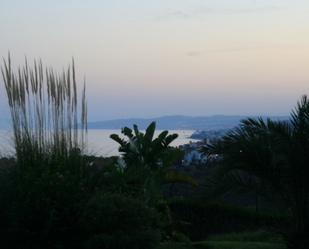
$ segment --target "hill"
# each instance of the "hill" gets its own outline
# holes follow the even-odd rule
[[[182,116],[179,115],[175,116],[166,116],[154,118],[141,118],[119,119],[103,121],[93,122],[88,122],[88,129],[120,129],[126,126],[130,127],[134,124],[138,125],[140,129],[144,129],[148,126],[151,121],[156,121],[158,129],[177,130],[214,130],[229,129],[234,127],[238,125],[241,120],[247,118],[247,116],[227,116],[223,115],[207,116],[200,116],[196,117],[188,116]],[[271,119],[284,120],[288,118],[285,116],[272,116]]]

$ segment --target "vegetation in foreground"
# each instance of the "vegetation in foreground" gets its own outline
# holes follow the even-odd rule
[[[206,148],[204,152],[210,155],[216,154],[216,158],[206,170],[208,176],[202,183],[174,167],[176,162],[181,160],[182,152],[169,146],[178,135],[165,131],[155,138],[155,123],[151,123],[143,134],[136,126],[123,128],[124,139],[114,134],[110,137],[119,144],[120,157],[105,159],[97,163],[95,158],[83,154],[87,129],[87,107],[84,87],[79,99],[75,75],[74,63],[60,75],[36,62],[31,69],[27,61],[24,67],[14,72],[9,58],[4,63],[2,72],[11,113],[16,153],[15,159],[0,159],[0,239],[5,248],[47,248],[116,249],[131,248],[136,249],[155,248],[238,248],[308,248],[308,201],[309,187],[308,183],[309,141],[309,100],[304,96],[287,122],[258,119],[248,119],[217,142]],[[186,185],[193,189],[190,197],[177,197],[165,194],[171,185],[175,187]],[[254,207],[233,203],[244,194],[255,203]],[[193,190],[203,188],[203,194],[195,195]],[[227,195],[232,196],[232,202],[228,200]],[[273,210],[281,210],[275,215]],[[263,201],[267,200],[266,209]]]
[[[233,189],[237,188],[249,192],[253,192],[256,197],[256,203],[258,208],[259,195],[282,203],[281,208],[288,209],[292,217],[291,230],[288,234],[290,246],[298,248],[309,248],[309,242],[308,236],[309,232],[309,166],[309,101],[307,96],[303,96],[292,113],[290,119],[286,121],[278,121],[258,119],[249,119],[242,121],[241,125],[230,132],[215,144],[206,148],[206,153],[213,153],[222,155],[222,159],[220,165],[216,171],[216,188],[221,187],[221,191],[225,192],[229,187]]]
[[[281,236],[273,232],[268,232],[263,230],[259,230],[254,232],[246,232],[227,234],[221,235],[209,236],[207,240],[203,241],[195,242],[187,243],[189,242],[170,242],[162,243],[159,248],[162,249],[172,249],[176,248],[183,249],[287,249],[285,242]]]

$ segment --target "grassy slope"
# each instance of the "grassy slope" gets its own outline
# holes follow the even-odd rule
[[[183,243],[175,242],[163,243],[160,247],[159,249],[286,249],[286,245],[284,243],[264,242],[259,242],[229,241],[203,241],[201,242],[197,242],[190,245]]]
[[[265,242],[258,242],[238,241],[204,241],[206,242],[202,242],[194,243],[194,248],[199,249],[286,249],[286,248],[285,244],[281,243]]]
[[[214,236],[209,237],[207,241],[195,242],[191,245],[184,243],[179,243],[173,242],[165,243],[161,245],[160,249],[286,249],[286,246],[281,236],[277,234],[264,231],[257,231],[253,232],[249,232],[237,233],[226,234]]]

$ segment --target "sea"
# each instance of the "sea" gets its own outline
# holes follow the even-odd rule
[[[122,137],[121,130],[99,129],[92,129],[88,130],[87,141],[87,147],[85,153],[89,155],[99,156],[106,157],[115,156],[119,155],[118,149],[119,145],[113,140],[110,137],[111,134],[118,134]],[[12,132],[7,130],[0,130],[0,156],[10,156],[14,155],[14,151],[13,140]],[[169,133],[178,133],[178,138],[170,145],[175,147],[192,142],[198,141],[196,139],[192,139],[189,137],[193,134],[194,130],[170,130]],[[155,133],[155,137],[163,131],[158,129]]]

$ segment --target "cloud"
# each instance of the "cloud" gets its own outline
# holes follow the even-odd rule
[[[250,45],[236,46],[216,48],[211,48],[203,50],[194,50],[186,52],[185,56],[192,57],[196,57],[201,56],[208,53],[232,53],[243,52],[248,51],[248,52],[257,50],[278,49],[289,49],[293,48],[298,49],[306,48],[308,47],[300,44],[254,44]]]
[[[235,15],[240,14],[261,13],[277,11],[279,11],[283,9],[278,6],[270,5],[267,5],[263,6],[257,6],[245,8],[218,8],[202,6],[198,8],[184,11],[185,10],[170,10],[154,19],[158,20],[158,21],[174,19],[186,19],[195,18],[207,15]]]
[[[202,53],[202,51],[190,51],[186,53],[187,56],[192,57],[196,57],[201,55]]]
[[[277,6],[276,6],[268,5],[270,6],[266,6],[247,8],[230,8],[222,9],[216,13],[220,14],[242,14],[259,13],[270,12],[277,11],[281,10],[281,8]]]
[[[169,15],[170,16],[178,18],[181,18],[186,19],[190,17],[190,14],[187,13],[183,11],[177,10],[170,12]]]
[[[187,12],[180,10],[170,10],[166,13],[156,17],[155,20],[159,21],[163,21],[171,19],[186,19],[191,18],[191,14]]]

